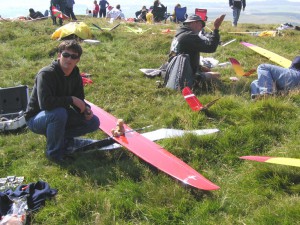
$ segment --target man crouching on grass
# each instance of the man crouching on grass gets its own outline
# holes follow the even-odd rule
[[[80,75],[79,68],[76,66],[80,59],[82,52],[81,46],[75,40],[68,40],[61,43],[58,48],[58,59],[53,61],[50,65],[41,69],[36,76],[34,85],[25,115],[26,122],[30,130],[35,133],[45,135],[47,140],[46,153],[47,158],[53,161],[60,163],[64,162],[65,157],[68,153],[67,150],[74,138],[97,130],[100,123],[98,117],[95,116],[89,106],[84,100],[85,99],[82,79]]]

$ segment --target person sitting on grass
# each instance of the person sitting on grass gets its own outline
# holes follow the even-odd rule
[[[112,10],[108,11],[107,16],[107,18],[111,19],[111,21],[116,20],[124,20],[125,18],[125,16],[121,9],[119,4],[117,5],[115,6],[117,7],[110,9]]]
[[[45,135],[47,140],[46,149],[46,155],[49,160],[60,163],[65,161],[65,157],[71,152],[66,151],[72,148],[73,138],[95,131],[98,129],[100,123],[98,117],[95,116],[89,106],[84,100],[85,98],[82,79],[77,64],[80,60],[82,53],[82,47],[74,40],[66,40],[61,43],[58,48],[58,58],[48,66],[41,69],[36,76],[33,88],[25,114],[26,124],[31,131],[38,134]]]
[[[135,13],[136,19],[135,17],[135,22],[146,22],[146,15],[148,12],[148,8],[147,10],[146,6],[143,6],[141,10],[140,10]]]
[[[29,9],[29,14],[28,19],[32,19],[43,18],[44,16],[41,12],[37,11],[36,11],[32,8]]]
[[[166,19],[166,13],[167,9],[159,0],[155,0],[153,4],[154,5],[149,8],[152,9],[153,19],[154,17],[154,22],[160,22]]]
[[[181,5],[180,4],[176,4],[174,8],[174,10],[170,18],[171,22],[176,22],[176,9],[181,8]]]
[[[212,34],[206,37],[200,36],[199,34],[205,26],[205,22],[197,15],[191,15],[184,21],[182,25],[178,28],[171,44],[170,53],[170,57],[172,57],[181,54],[186,54],[189,56],[192,72],[194,76],[194,80],[199,81],[203,79],[210,79],[215,77],[213,71],[211,74],[205,73],[202,76],[201,72],[210,72],[202,69],[199,64],[200,56],[200,52],[209,53],[215,52],[219,44],[220,38],[219,29],[226,15],[222,15],[214,21],[214,29]]]
[[[268,64],[263,64],[259,65],[257,69],[258,79],[253,81],[251,84],[251,98],[254,99],[264,96],[272,95],[276,93],[277,91],[282,92],[291,90],[300,87],[300,56],[296,56],[293,60],[289,68],[284,68],[279,66]],[[274,89],[275,86],[275,91]]]

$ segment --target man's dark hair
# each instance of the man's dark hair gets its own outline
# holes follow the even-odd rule
[[[58,48],[58,52],[61,53],[65,50],[71,50],[78,54],[79,58],[81,56],[83,51],[82,50],[81,46],[80,45],[77,41],[73,40],[66,40],[64,41],[60,44]]]

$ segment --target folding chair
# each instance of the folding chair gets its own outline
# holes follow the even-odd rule
[[[208,17],[207,16],[207,9],[202,9],[196,8],[195,10],[195,14],[199,16],[200,16],[203,21],[207,21]]]
[[[175,11],[175,17],[176,15],[175,21],[176,23],[183,22],[186,20],[187,16],[187,9],[186,7],[178,8],[176,6]]]

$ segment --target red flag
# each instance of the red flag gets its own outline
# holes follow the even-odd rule
[[[68,19],[69,17],[64,14],[60,11],[54,6],[52,6],[51,10],[52,8],[52,15],[58,18],[64,19]]]

